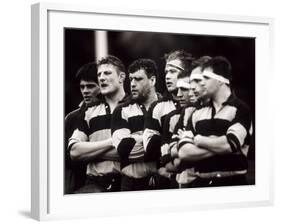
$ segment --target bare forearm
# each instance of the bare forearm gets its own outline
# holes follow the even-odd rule
[[[179,159],[183,160],[184,161],[194,162],[199,161],[203,159],[208,158],[215,155],[216,154],[206,149],[197,147],[196,145],[190,144],[185,144],[180,148],[178,153]]]
[[[93,159],[106,152],[112,148],[112,142],[111,138],[105,140],[94,142],[78,142],[74,144],[71,148],[70,155],[73,160],[86,159],[91,158]]]
[[[81,155],[74,158],[73,157],[71,158],[77,161],[81,161],[86,162],[91,161],[95,159],[100,158],[102,159],[106,154],[107,153],[112,149],[110,148],[103,148],[105,149],[96,150],[96,151],[84,154]]]
[[[214,136],[213,137],[209,137],[198,135],[194,137],[194,144],[199,147],[203,148],[207,148],[208,150],[214,152],[212,153],[221,154],[229,153],[231,152],[231,148],[227,140],[226,136],[222,136],[218,137]]]

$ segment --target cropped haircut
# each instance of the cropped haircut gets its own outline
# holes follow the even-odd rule
[[[178,78],[182,78],[189,77],[191,73],[192,69],[192,63],[194,59],[191,53],[189,53],[183,50],[175,50],[177,51],[173,51],[167,54],[165,54],[166,63],[173,60],[180,60],[181,64],[182,68],[183,66],[184,71],[181,72],[178,76]]]
[[[105,57],[100,59],[97,64],[97,68],[98,67],[104,64],[110,64],[116,67],[120,71],[118,72],[122,72],[126,73],[124,64],[123,63],[120,59],[114,56],[110,55],[109,55]]]
[[[145,72],[148,78],[151,78],[153,76],[157,77],[158,73],[157,65],[156,64],[153,60],[149,59],[142,59],[144,58],[136,60],[132,63],[131,63],[128,69],[129,74],[130,73],[134,73],[139,70],[143,69]]]
[[[203,71],[203,69],[204,65],[212,59],[212,57],[208,56],[203,56],[197,59],[192,62],[192,70],[198,67],[202,69],[200,70]]]
[[[95,62],[91,62],[87,64],[86,64],[81,67],[80,67],[75,76],[78,81],[84,80],[87,81],[92,81],[98,83],[97,76],[97,66]]]
[[[212,68],[213,72],[217,74],[226,78],[231,81],[232,79],[232,68],[231,64],[227,58],[223,56],[218,56],[214,57],[206,63],[204,64],[203,69],[208,68]]]

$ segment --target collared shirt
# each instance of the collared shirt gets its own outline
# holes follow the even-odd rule
[[[247,170],[247,155],[249,146],[251,131],[251,123],[250,112],[248,106],[234,95],[230,95],[228,99],[223,103],[221,107],[217,112],[211,101],[194,111],[190,120],[189,120],[187,129],[192,137],[198,134],[209,137],[216,136],[214,137],[226,136],[233,152],[228,154],[214,156],[197,162],[194,169],[200,173],[223,172],[228,171]]]
[[[72,145],[78,142],[82,142],[87,141],[92,142],[104,140],[111,138],[111,119],[112,113],[108,104],[105,100],[102,99],[88,107],[84,114],[84,118],[81,122],[80,127],[75,130],[73,134],[69,140],[69,149],[71,149]],[[100,160],[88,163],[87,168],[87,175],[100,176],[109,174],[114,173],[120,173],[120,166],[119,157],[116,148],[112,146],[112,149],[101,155]],[[119,103],[123,103],[125,99],[124,97]]]
[[[156,172],[156,162],[144,162],[144,151],[143,142],[142,138],[144,129],[144,118],[147,113],[146,109],[143,105],[139,103],[134,100],[130,100],[130,101],[119,106],[114,112],[112,116],[112,135],[113,145],[116,147],[118,152],[121,159],[121,163],[122,173],[127,176],[134,178],[143,178],[148,176],[155,172]]]

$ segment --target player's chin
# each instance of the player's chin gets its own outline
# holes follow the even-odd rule
[[[84,101],[87,105],[92,103],[92,100],[88,99],[84,99]]]
[[[187,102],[184,100],[180,100],[178,101],[181,107],[186,107],[187,106]]]
[[[193,97],[189,99],[190,103],[196,103],[197,102],[197,98],[194,97],[193,99]]]
[[[106,88],[101,89],[100,91],[102,95],[106,95],[110,93],[110,90]]]
[[[178,89],[173,86],[167,86],[167,88],[168,92],[172,93],[173,92],[177,90]]]
[[[138,101],[139,100],[139,96],[137,95],[132,95],[132,99]]]

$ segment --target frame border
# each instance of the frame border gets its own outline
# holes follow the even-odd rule
[[[31,213],[31,217],[37,220],[47,220],[53,218],[49,211],[49,178],[48,167],[49,155],[48,151],[49,137],[49,127],[48,123],[49,119],[48,115],[49,103],[48,60],[48,25],[48,12],[51,11],[89,13],[110,15],[165,18],[174,19],[182,19],[208,21],[215,21],[235,23],[262,24],[269,26],[269,36],[270,46],[269,53],[271,58],[274,59],[273,54],[274,38],[273,40],[274,26],[274,19],[267,17],[255,17],[247,16],[225,15],[176,11],[140,10],[135,9],[133,10],[117,9],[99,8],[91,6],[85,6],[69,4],[45,3],[36,3],[31,6],[31,145]],[[247,206],[235,203],[229,203],[228,206],[217,204],[215,208],[261,206],[273,204],[274,194],[273,183],[274,185],[274,165],[272,162],[271,167],[270,185],[272,186],[269,191],[269,201],[249,202]],[[214,205],[203,205],[198,208],[185,208],[198,210],[199,209],[210,208]],[[270,69],[273,69],[273,63],[269,62]],[[185,211],[184,207],[179,211]],[[274,157],[271,154],[271,159]]]

